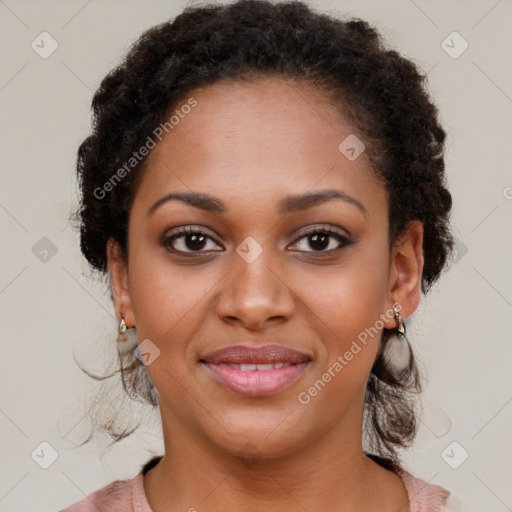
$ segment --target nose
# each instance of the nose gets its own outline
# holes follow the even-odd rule
[[[231,269],[222,281],[222,288],[217,302],[216,311],[219,318],[225,322],[233,324],[242,324],[246,329],[258,330],[271,325],[284,322],[290,319],[294,312],[295,304],[290,284],[285,282],[277,264],[271,257],[267,257],[268,251],[264,250],[256,260],[249,263],[237,254],[233,253]]]

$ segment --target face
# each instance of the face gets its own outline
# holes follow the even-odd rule
[[[270,77],[249,84],[219,83],[189,94],[198,102],[152,150],[129,215],[128,266],[116,256],[114,243],[108,250],[117,316],[123,312],[128,326],[136,325],[139,342],[150,339],[151,354],[147,370],[159,393],[164,433],[179,432],[236,455],[249,443],[263,456],[274,457],[289,454],[334,432],[359,438],[365,386],[378,349],[383,327],[394,328],[392,304],[399,301],[405,318],[417,307],[422,263],[420,226],[415,225],[401,243],[389,250],[387,191],[374,173],[364,152],[354,160],[337,147],[355,132],[324,94],[306,85]]]

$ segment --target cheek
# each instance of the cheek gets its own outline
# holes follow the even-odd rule
[[[296,281],[297,290],[301,290],[302,299],[311,311],[323,322],[328,338],[339,338],[343,340],[357,336],[359,332],[374,324],[381,314],[389,291],[388,275],[389,271],[383,258],[378,258],[374,256],[377,252],[367,251],[354,251],[342,264],[310,273],[304,272],[303,277]]]
[[[365,384],[378,351],[383,325],[381,317],[388,291],[387,270],[383,261],[370,267],[367,260],[360,257],[359,261],[315,277],[313,288],[309,280],[307,297],[304,312],[314,324],[314,330],[321,340],[318,349],[316,369],[309,382],[312,387],[304,390],[311,400],[326,401],[335,400],[338,407],[343,408]],[[323,398],[315,398],[321,394]]]
[[[179,339],[186,339],[199,324],[201,311],[209,293],[215,286],[221,276],[205,267],[200,272],[197,267],[188,266],[178,266],[172,263],[163,256],[149,253],[145,254],[141,250],[138,254],[134,254],[129,266],[130,299],[136,321],[139,339],[148,338],[155,341],[156,345],[164,345],[167,350],[179,350]],[[204,311],[202,316],[204,320]]]

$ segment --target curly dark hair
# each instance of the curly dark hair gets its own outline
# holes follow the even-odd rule
[[[229,4],[187,7],[174,19],[147,30],[132,46],[123,61],[104,78],[93,97],[93,130],[78,149],[77,170],[81,194],[79,208],[75,215],[80,230],[81,250],[93,269],[105,275],[108,271],[106,248],[109,238],[116,241],[127,260],[128,214],[144,168],[145,158],[139,162],[106,194],[104,186],[168,117],[170,113],[196,89],[223,80],[241,81],[273,76],[291,79],[314,86],[332,98],[366,144],[366,151],[376,175],[381,178],[389,199],[389,247],[400,238],[411,221],[420,220],[424,229],[423,251],[424,261],[421,288],[424,295],[441,274],[453,245],[449,227],[451,196],[445,186],[444,143],[446,135],[438,120],[438,113],[425,86],[426,78],[411,60],[386,47],[379,33],[365,21],[357,18],[342,20],[317,12],[301,1],[275,3],[265,0],[240,0]],[[367,383],[364,429],[369,455],[388,468],[398,468],[398,448],[410,445],[416,433],[415,397],[421,388],[417,366],[412,355],[408,371],[396,376],[386,367],[382,354],[392,331],[384,329],[380,349]],[[120,371],[124,389],[133,397],[138,396],[155,406],[158,400],[141,362],[133,356],[125,366],[126,355],[120,356]],[[106,429],[116,441],[134,432],[114,433],[111,421]]]

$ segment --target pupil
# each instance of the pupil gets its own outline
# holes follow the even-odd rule
[[[192,249],[200,249],[204,246],[205,240],[206,237],[200,234],[191,234],[186,238],[186,242],[187,248]]]
[[[324,234],[315,234],[311,236],[310,244],[314,249],[322,249],[328,246],[328,236]],[[314,245],[319,243],[320,241],[320,247],[317,246],[319,245]]]

